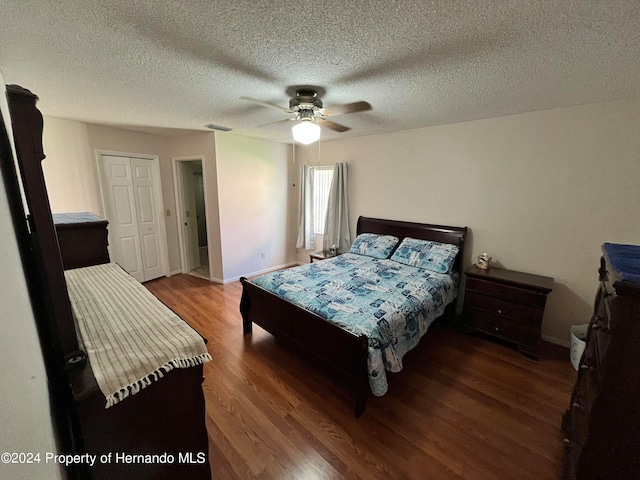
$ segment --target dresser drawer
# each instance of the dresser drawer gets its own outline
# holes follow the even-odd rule
[[[470,326],[476,329],[504,339],[524,345],[528,345],[533,346],[537,345],[539,338],[539,328],[530,327],[522,323],[500,316],[471,308],[467,310],[466,323]]]
[[[504,284],[497,282],[474,278],[467,278],[467,289],[488,295],[502,298],[544,308],[546,301],[546,295],[537,292],[532,290]]]
[[[527,325],[533,322],[536,317],[537,309],[531,306],[518,303],[501,298],[478,293],[473,291],[469,291],[468,307],[479,310],[499,317],[503,317]]]

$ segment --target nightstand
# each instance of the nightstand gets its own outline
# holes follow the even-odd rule
[[[321,251],[313,253],[312,253],[308,256],[310,256],[310,263],[313,263],[314,260],[323,260],[337,256],[338,255],[332,255],[327,252]]]
[[[463,315],[461,321],[463,329],[481,332],[515,344],[528,357],[537,359],[541,326],[547,295],[552,291],[553,278],[493,267],[487,270],[479,269],[474,265],[466,271],[466,284]]]

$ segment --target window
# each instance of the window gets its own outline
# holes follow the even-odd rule
[[[314,194],[313,203],[314,213],[315,233],[320,234],[324,234],[325,218],[329,193],[333,176],[333,166],[321,166],[315,167],[314,178]]]

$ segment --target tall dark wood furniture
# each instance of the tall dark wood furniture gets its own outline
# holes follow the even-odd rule
[[[552,290],[553,278],[541,276],[499,268],[481,269],[473,265],[466,272],[466,285],[462,325],[465,330],[475,330],[514,343],[526,355],[532,358],[537,358],[541,327],[547,296]]]
[[[599,272],[599,286],[595,301],[593,316],[590,321],[585,350],[580,362],[577,381],[572,394],[570,407],[563,419],[563,427],[565,431],[565,479],[594,480],[598,479],[617,480],[640,479],[640,282],[625,280],[625,275],[616,269],[605,255],[601,260]],[[640,267],[640,247],[637,247],[637,263]]]
[[[53,219],[56,229],[59,246],[65,270],[100,264],[109,263],[107,221],[91,213],[85,212],[81,213],[53,214]]]
[[[90,364],[70,361],[82,357],[78,341],[64,270],[109,262],[106,235],[107,222],[89,214],[58,218],[55,226],[52,217],[41,164],[45,156],[42,147],[43,119],[36,106],[37,96],[21,87],[7,86],[8,98],[19,167],[17,172],[5,142],[0,142],[0,157],[3,175],[23,259],[49,381],[53,415],[60,442],[60,454],[113,454],[112,462],[98,462],[89,470],[86,463],[71,463],[66,472],[69,479],[101,479],[130,478],[154,480],[182,478],[210,480],[204,398],[201,386],[203,379],[203,366],[175,369],[134,395],[107,409],[105,397],[97,386]],[[172,455],[172,461],[116,462],[115,453],[123,455]],[[23,185],[29,213],[25,214],[18,182],[18,173]]]
[[[67,357],[76,353],[78,346],[69,298],[45,185],[41,162],[45,157],[42,145],[43,118],[36,106],[37,97],[29,91],[19,86],[9,85],[6,89],[16,154],[15,164],[5,128],[0,128],[0,156],[3,181],[5,185],[14,228],[16,233],[39,338],[48,380],[52,417],[61,454],[80,454],[85,452],[77,413],[65,367]],[[66,467],[66,473],[69,479],[84,479],[89,474],[84,464],[71,464]]]

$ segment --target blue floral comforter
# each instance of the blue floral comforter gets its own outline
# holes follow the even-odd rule
[[[269,273],[253,279],[253,283],[293,303],[319,315],[358,335],[365,334],[369,340],[368,372],[371,389],[375,396],[383,396],[388,388],[385,370],[398,373],[402,368],[402,359],[407,352],[416,346],[431,324],[457,296],[458,273],[440,274],[387,259],[380,259],[349,253],[337,257],[284,270]]]

